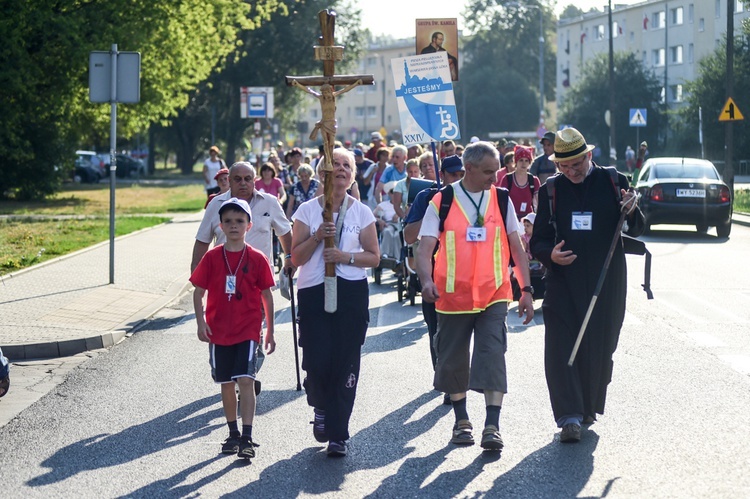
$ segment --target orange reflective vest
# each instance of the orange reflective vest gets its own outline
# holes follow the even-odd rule
[[[466,240],[467,228],[473,224],[469,219],[457,196],[453,200],[444,223],[444,229],[439,238],[440,244],[435,260],[433,277],[440,296],[436,303],[436,310],[441,313],[449,314],[464,313],[478,313],[497,302],[513,300],[509,274],[510,250],[504,222],[498,205],[496,189],[489,189],[489,195],[484,214],[484,226],[486,230],[486,240],[482,242],[470,242]],[[434,209],[439,210],[442,195],[439,191],[431,201]]]

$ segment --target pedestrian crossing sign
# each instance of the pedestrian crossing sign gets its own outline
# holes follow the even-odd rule
[[[645,127],[647,124],[647,108],[631,108],[629,115],[630,116],[629,123],[631,127]]]
[[[731,97],[730,96],[721,111],[719,117],[719,121],[737,121],[744,120],[744,116],[742,114]]]

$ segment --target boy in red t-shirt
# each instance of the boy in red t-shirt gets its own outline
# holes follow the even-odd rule
[[[247,201],[236,198],[232,198],[222,203],[219,212],[221,227],[227,238],[226,244],[217,246],[205,254],[189,279],[195,287],[193,298],[199,340],[210,343],[210,361],[214,382],[221,384],[222,403],[230,434],[222,447],[222,452],[245,458],[255,458],[255,445],[252,440],[252,426],[256,404],[254,381],[256,373],[256,352],[262,325],[262,315],[259,305],[262,301],[267,324],[265,339],[265,350],[268,355],[275,351],[274,328],[274,308],[271,290],[275,283],[267,257],[246,243],[244,237],[252,225],[252,214]],[[240,434],[237,423],[237,400],[235,392],[235,381],[239,387],[241,401],[242,433]],[[208,291],[206,311],[204,319],[203,296]]]

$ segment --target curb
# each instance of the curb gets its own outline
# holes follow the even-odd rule
[[[743,226],[750,227],[750,213],[734,212],[732,216],[732,222]]]
[[[129,335],[135,332],[147,322],[149,318],[184,295],[192,285],[186,278],[187,272],[174,281],[162,298],[142,309],[110,331],[88,337],[59,341],[21,345],[2,345],[3,354],[12,361],[18,361],[34,359],[47,359],[72,356],[87,351],[111,347],[121,342]]]

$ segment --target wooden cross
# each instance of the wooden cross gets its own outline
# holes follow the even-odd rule
[[[322,171],[333,172],[332,156],[337,129],[335,100],[337,96],[363,84],[371,85],[375,83],[373,75],[335,75],[335,62],[343,60],[343,46],[336,46],[334,42],[335,12],[323,10],[318,13],[322,34],[319,38],[320,45],[315,46],[315,60],[322,60],[324,68],[323,76],[303,76],[299,77],[285,76],[287,86],[295,86],[312,95],[319,100],[322,112],[321,120],[317,122],[310,136],[310,140],[316,140],[319,131],[322,135],[325,161]],[[333,180],[332,175],[325,175],[324,182],[324,221],[333,222],[332,190],[333,186]],[[326,277],[334,279],[335,285],[335,263],[326,263]],[[328,303],[330,292],[326,289],[326,309],[336,311],[335,303]],[[332,238],[325,238],[325,247],[330,248],[335,244]],[[320,86],[320,93],[313,90],[310,86]],[[335,90],[335,85],[347,85],[339,90]],[[356,165],[351,165],[353,169],[352,174],[356,174]],[[327,287],[330,279],[326,279]]]

